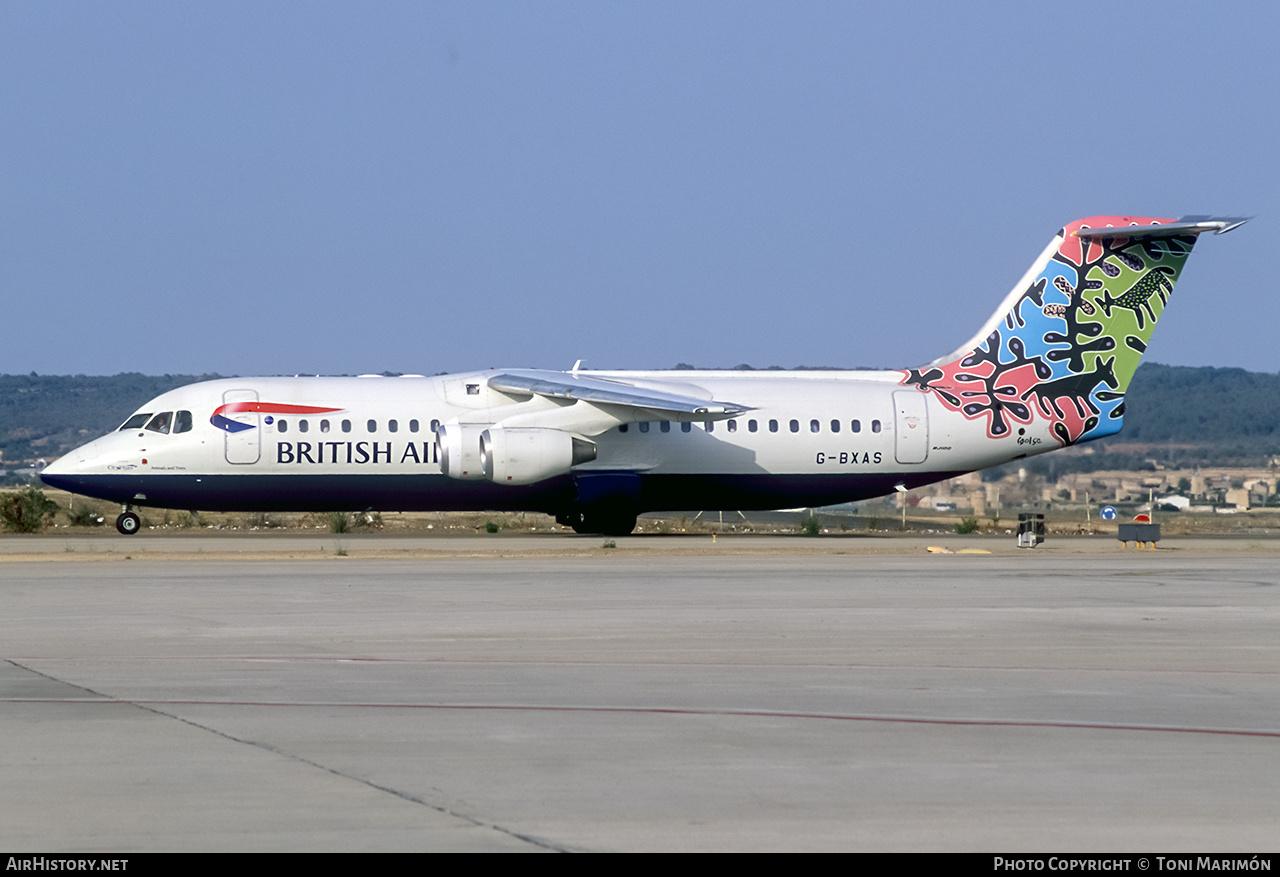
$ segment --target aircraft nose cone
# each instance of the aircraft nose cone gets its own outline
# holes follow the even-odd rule
[[[56,460],[48,465],[39,474],[40,480],[45,484],[51,487],[67,490],[72,490],[76,480],[73,476],[77,464],[69,455]]]
[[[41,472],[42,479],[46,475],[52,475],[56,476],[66,474],[68,470],[67,457],[62,457],[48,464]]]
[[[75,481],[72,477],[55,472],[51,473],[46,469],[40,473],[40,480],[46,485],[54,488],[72,491]]]
[[[75,486],[81,483],[88,467],[88,463],[94,456],[94,450],[101,439],[71,451],[50,463],[42,470],[39,477],[48,486],[75,492]]]

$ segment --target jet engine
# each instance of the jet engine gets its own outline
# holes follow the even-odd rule
[[[480,460],[480,436],[485,427],[459,424],[455,420],[437,427],[436,440],[440,464],[442,473],[452,478],[464,480],[477,480],[485,477]]]
[[[507,428],[495,426],[482,431],[479,442],[480,466],[485,477],[495,483],[514,485],[532,484],[555,476],[569,473],[570,467],[596,459],[597,449],[593,442],[560,430],[547,428]]]

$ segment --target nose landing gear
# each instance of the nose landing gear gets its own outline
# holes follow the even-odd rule
[[[141,525],[140,517],[126,505],[124,510],[117,518],[115,524],[116,528],[120,534],[128,536],[136,534],[139,530]]]

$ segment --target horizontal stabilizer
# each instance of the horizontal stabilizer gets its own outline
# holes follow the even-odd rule
[[[1125,226],[1109,226],[1090,228],[1080,228],[1075,232],[1076,236],[1083,238],[1098,238],[1122,236],[1134,239],[1151,239],[1209,232],[1216,234],[1222,234],[1232,230],[1247,222],[1252,217],[1218,217],[1198,216],[1185,216],[1176,221],[1162,224]]]

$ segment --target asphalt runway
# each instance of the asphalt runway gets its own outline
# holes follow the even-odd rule
[[[1275,543],[1185,541],[1158,551],[1121,551],[1112,540],[1058,540],[1032,552],[1009,549],[1010,539],[620,538],[612,551],[595,538],[348,539],[341,547],[332,538],[62,537],[0,538],[0,846],[31,851],[700,850],[1274,851],[1280,816],[1280,576]],[[925,546],[988,547],[990,555],[928,554]]]

